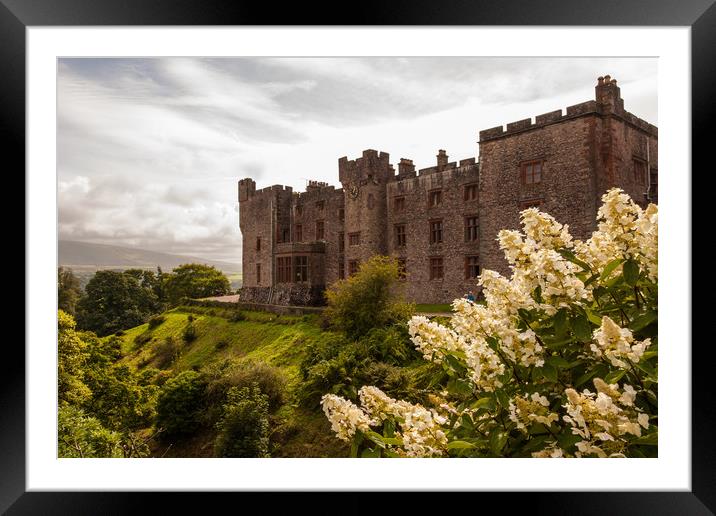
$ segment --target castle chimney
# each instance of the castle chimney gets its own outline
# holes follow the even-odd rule
[[[623,100],[620,95],[620,91],[616,79],[612,79],[610,75],[606,75],[598,78],[598,83],[595,88],[595,96],[597,103],[602,107],[600,108],[605,112],[621,113],[624,109],[623,104]]]
[[[442,170],[447,166],[448,162],[448,155],[447,155],[445,150],[440,149],[438,152],[437,159],[437,167],[440,172]]]
[[[415,166],[411,159],[401,158],[398,165],[399,169],[398,175],[401,176],[408,175],[415,172]]]

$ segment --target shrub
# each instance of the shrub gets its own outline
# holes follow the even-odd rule
[[[228,341],[221,339],[223,340],[219,340],[215,345],[215,350],[218,351],[222,350],[228,347],[229,345]]]
[[[168,336],[166,339],[157,344],[154,350],[153,357],[157,362],[157,366],[161,369],[164,369],[170,366],[179,356],[181,351],[181,347],[172,336]]]
[[[485,269],[478,280],[487,301],[484,306],[460,298],[453,302],[454,313],[448,327],[422,317],[413,317],[408,326],[413,342],[425,358],[439,365],[447,377],[431,391],[432,409],[391,398],[373,385],[360,388],[360,407],[335,395],[324,395],[322,406],[339,438],[353,442],[353,453],[368,456],[571,457],[657,457],[658,433],[658,322],[657,206],[651,205],[644,211],[619,189],[611,189],[602,198],[603,204],[598,212],[599,228],[588,241],[574,241],[567,228],[533,207],[521,212],[523,232],[503,230],[499,234],[500,245],[512,269],[511,279]]]
[[[192,315],[194,314],[189,314],[187,318],[188,323],[192,323],[195,319],[196,318]]]
[[[167,381],[160,390],[157,402],[157,426],[164,429],[165,435],[171,436],[194,433],[200,425],[202,411],[205,407],[205,397],[206,385],[200,374],[194,371],[185,371]]]
[[[164,316],[160,315],[155,315],[148,320],[148,328],[151,330],[161,325],[166,319]]]
[[[125,333],[123,330],[119,330],[113,335],[120,337],[126,334]]]
[[[97,419],[88,415],[81,409],[75,406],[64,405],[59,407],[58,416],[58,457],[77,458],[122,457],[122,436],[117,432],[106,429]]]
[[[232,387],[227,394],[226,401],[223,405],[223,416],[216,426],[218,432],[215,442],[215,452],[218,457],[257,457],[261,458],[269,456],[269,443],[268,398],[256,384],[251,387]]]
[[[195,326],[192,324],[188,324],[183,331],[182,336],[183,340],[188,344],[196,340],[198,336]]]
[[[403,323],[414,313],[414,306],[404,302],[400,293],[399,268],[396,258],[384,256],[375,256],[362,263],[358,272],[347,279],[335,282],[326,291],[328,306],[324,313],[334,327],[342,331],[351,339],[356,340],[367,334],[374,328],[385,328],[397,322]]]
[[[133,341],[135,345],[135,349],[140,347],[152,340],[153,336],[152,332],[146,331],[136,336],[135,337]]]
[[[210,400],[216,400],[217,403],[224,398],[231,387],[249,387],[256,385],[267,398],[269,403],[269,409],[272,413],[283,404],[286,390],[286,379],[279,369],[264,362],[254,361],[246,361],[238,362],[227,360],[206,369],[205,375],[208,383],[207,393]]]
[[[230,323],[231,322],[238,322],[246,320],[246,315],[243,311],[237,310],[232,313],[229,318]]]

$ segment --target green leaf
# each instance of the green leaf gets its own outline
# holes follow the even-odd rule
[[[472,419],[469,414],[463,414],[461,417],[461,425],[467,429],[469,430],[473,430],[474,429],[474,425]]]
[[[585,307],[585,312],[589,321],[598,326],[601,326],[602,322],[602,319],[591,310],[590,309]]]
[[[643,436],[631,442],[631,444],[645,445],[656,446],[658,445],[658,432],[653,432],[653,433]]]
[[[533,298],[536,302],[541,304],[543,301],[541,293],[542,292],[541,287],[539,285],[533,290],[532,295]]]
[[[472,387],[471,383],[462,379],[457,378],[453,378],[448,382],[447,386],[447,390],[452,394],[460,396],[468,396],[472,394]]]
[[[507,441],[508,437],[508,433],[503,430],[496,430],[491,433],[489,441],[489,446],[491,451],[496,455],[500,455],[503,448]]]
[[[485,408],[489,409],[494,408],[493,398],[489,397],[484,397],[479,399],[471,405],[471,408],[476,410],[481,408]]]
[[[632,320],[629,328],[633,331],[638,331],[644,328],[650,324],[658,318],[658,314],[656,311],[650,310]]]
[[[636,261],[632,259],[630,259],[624,262],[623,269],[623,273],[625,282],[629,285],[633,287],[637,284],[639,277],[639,267]]]
[[[624,262],[623,258],[618,258],[608,263],[605,267],[600,276],[600,281],[601,281],[608,277],[620,264]]]
[[[445,361],[452,370],[458,374],[461,375],[467,371],[464,365],[460,363],[460,362],[457,358],[450,354],[446,354],[445,357]]]
[[[592,336],[592,331],[591,327],[587,318],[584,314],[578,313],[572,320],[572,328],[576,337],[581,341],[584,342],[591,340]]]
[[[575,387],[579,387],[584,384],[594,376],[598,373],[596,369],[593,370],[586,371],[582,376],[581,376],[577,379],[575,383]]]
[[[496,389],[494,392],[500,405],[506,408],[509,407],[510,398],[509,397],[504,391],[500,389]]]
[[[381,456],[380,449],[373,449],[367,448],[362,452],[361,457],[364,458],[378,458]]]
[[[569,362],[562,358],[558,356],[550,356],[545,358],[545,362],[556,368],[563,369],[569,368]]]
[[[458,441],[460,440],[456,441],[448,442],[447,447],[448,450],[457,449],[473,449],[477,447],[472,443],[464,441]]]
[[[571,433],[571,431],[567,431],[569,432],[564,432],[558,435],[557,438],[561,448],[567,450],[574,446],[576,443],[581,441],[583,439],[579,436]]]
[[[542,368],[542,373],[544,377],[548,380],[552,382],[557,382],[558,377],[558,373],[556,368],[546,362]]]
[[[608,384],[612,384],[618,382],[626,373],[626,371],[622,370],[616,370],[611,372],[605,376],[604,381]]]
[[[542,339],[546,347],[552,350],[558,350],[562,348],[566,345],[572,342],[572,337],[568,336],[561,338],[554,338],[546,337]]]
[[[567,260],[580,266],[585,271],[591,272],[591,268],[588,264],[583,261],[578,259],[574,254],[574,253],[566,249],[560,249],[558,252]]]
[[[355,458],[357,457],[357,453],[360,445],[363,441],[363,437],[359,432],[354,438],[351,445],[350,456],[350,457]]]
[[[563,308],[556,313],[554,317],[554,321],[555,335],[558,337],[564,337],[566,334],[569,328],[567,317],[567,310]]]

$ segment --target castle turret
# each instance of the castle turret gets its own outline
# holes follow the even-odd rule
[[[363,151],[361,158],[349,161],[347,157],[339,158],[339,177],[344,189],[345,203],[345,248],[346,272],[349,274],[355,271],[360,263],[365,261],[374,255],[387,253],[387,238],[385,224],[387,215],[386,184],[394,179],[395,173],[389,161],[389,154],[370,149]]]
[[[595,97],[597,102],[602,108],[603,112],[622,113],[624,110],[624,102],[620,94],[620,89],[617,85],[617,81],[609,75],[602,77],[598,77],[598,82],[595,88]]]

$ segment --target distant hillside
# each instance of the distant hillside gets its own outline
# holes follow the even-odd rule
[[[159,266],[167,273],[182,264],[191,263],[200,263],[216,267],[227,275],[232,283],[232,288],[240,287],[240,265],[191,256],[177,255],[141,249],[74,241],[60,240],[58,244],[58,265],[71,268],[81,277],[81,283],[85,284],[84,276],[100,269],[117,269],[121,270],[131,268],[153,269]]]

